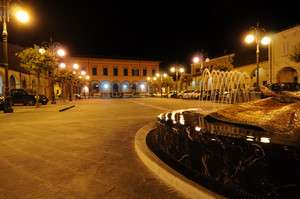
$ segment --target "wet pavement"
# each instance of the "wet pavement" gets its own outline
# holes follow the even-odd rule
[[[146,198],[186,198],[185,196],[167,185],[150,171],[141,161],[135,152],[134,143],[135,134],[140,128],[149,123],[155,121],[157,115],[166,111],[200,106],[197,101],[187,101],[175,99],[145,98],[138,98],[134,99],[99,99],[59,102],[55,105],[49,104],[40,108],[24,106],[14,106],[14,114],[0,114],[0,199],[5,198],[21,199],[28,198]],[[58,111],[74,105],[74,107],[61,112]]]

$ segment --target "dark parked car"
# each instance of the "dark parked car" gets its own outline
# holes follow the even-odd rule
[[[5,101],[5,97],[4,96],[0,96],[0,110],[3,110]]]
[[[281,92],[286,91],[295,92],[300,91],[300,84],[298,83],[276,83],[272,84],[267,84],[263,86],[260,87],[261,93],[262,91],[262,98],[263,98],[275,95],[274,94],[274,92],[278,94],[281,94]]]
[[[268,88],[273,91],[277,93],[279,93],[283,91],[300,91],[300,84],[298,83],[273,83],[275,84],[270,84],[264,85]]]
[[[34,105],[36,102],[36,92],[32,90],[28,90],[26,91],[22,89],[12,89],[11,92],[12,105],[19,103],[21,103],[25,105]],[[48,103],[49,99],[44,95],[39,95],[39,103],[41,103],[44,105],[46,105]]]

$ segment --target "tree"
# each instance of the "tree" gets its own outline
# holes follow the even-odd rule
[[[293,47],[288,57],[290,61],[298,63],[300,63],[300,42],[295,45]]]
[[[67,81],[71,81],[74,77],[75,76],[72,71],[71,69],[67,68],[56,68],[53,73],[53,77],[57,80],[61,82],[62,84],[62,99],[64,102],[64,98],[65,96],[63,94],[64,94],[64,90],[65,84]]]
[[[228,62],[223,62],[218,64],[215,66],[213,66],[214,71],[215,70],[226,71],[230,71],[234,68],[233,67],[232,63],[227,61]]]
[[[173,82],[173,77],[167,76],[169,77],[164,77],[162,80],[162,87],[167,87],[167,92],[166,90],[167,96],[168,98],[169,89],[168,88],[172,85],[174,81]]]
[[[164,77],[162,80],[162,85],[163,87],[167,87],[172,85],[174,81],[173,82],[173,77],[167,76],[169,77]]]
[[[184,74],[180,77],[180,81],[179,79],[181,87],[183,83],[186,83],[186,90],[188,86],[189,86],[193,79],[193,76],[190,74]]]
[[[20,66],[25,69],[29,71],[34,71],[34,75],[38,78],[36,97],[36,102],[38,108],[39,106],[39,97],[38,99],[39,92],[40,80],[41,74],[46,72],[54,68],[58,63],[58,61],[54,54],[52,54],[48,49],[44,49],[41,53],[40,51],[40,47],[36,45],[35,44],[33,48],[28,48],[19,53],[16,53],[16,57],[17,55],[21,60]]]
[[[151,85],[155,91],[155,93],[159,85],[158,80],[153,80],[151,83]]]

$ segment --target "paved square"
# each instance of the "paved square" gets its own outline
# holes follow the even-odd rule
[[[187,101],[175,99],[145,98],[138,98],[134,99],[101,99],[83,100],[61,103],[54,105],[49,104],[40,108],[21,106],[14,106],[14,114],[0,114],[0,198],[22,199],[27,198],[144,198],[186,198],[182,194],[164,184],[158,177],[151,173],[139,159],[134,148],[134,138],[137,131],[143,126],[154,121],[157,115],[168,110],[197,107],[198,101]],[[76,106],[63,112],[58,110],[72,105]]]

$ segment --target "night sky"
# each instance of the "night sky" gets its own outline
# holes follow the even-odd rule
[[[48,41],[51,33],[54,40],[59,42],[65,46],[69,56],[90,56],[95,55],[127,57],[160,60],[162,68],[166,68],[172,64],[178,62],[187,66],[192,62],[193,55],[202,49],[211,57],[224,53],[225,48],[227,52],[245,47],[244,37],[251,26],[255,26],[257,18],[261,24],[270,34],[300,23],[300,14],[297,2],[288,0],[282,1],[200,1],[184,0],[186,1],[126,0],[73,1],[69,0],[23,0],[22,5],[29,10],[31,21],[27,24],[21,24],[14,19],[10,21],[8,28],[9,42],[26,46],[39,45],[44,41]]]

